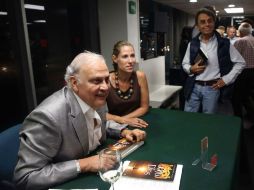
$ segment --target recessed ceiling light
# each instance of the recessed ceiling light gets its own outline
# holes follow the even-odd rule
[[[9,13],[1,11],[0,10],[0,15],[7,15]]]
[[[231,8],[234,7],[236,6],[233,4],[230,4],[227,6]]]
[[[39,23],[46,23],[46,20],[35,20],[32,22]]]
[[[45,9],[45,7],[43,6],[30,4],[26,4],[23,6],[27,9],[41,10],[44,11]]]
[[[244,13],[244,9],[240,7],[238,8],[227,8],[223,9],[227,12],[225,13]]]
[[[198,0],[189,0],[189,2],[194,3],[198,2],[196,1]]]
[[[8,72],[8,68],[6,67],[1,67],[1,70],[4,72]]]

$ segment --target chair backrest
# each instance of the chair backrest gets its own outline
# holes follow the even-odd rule
[[[11,127],[0,133],[0,181],[12,181],[14,169],[16,165],[18,156],[18,152],[20,143],[19,138],[19,131],[21,127],[21,124],[19,124],[12,127]]]

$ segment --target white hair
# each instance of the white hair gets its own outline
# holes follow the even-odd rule
[[[241,24],[238,29],[241,35],[246,36],[251,34],[252,32],[252,27],[249,23],[245,22],[241,23]]]
[[[105,63],[105,60],[103,56],[99,54],[88,51],[84,51],[83,53],[78,54],[68,66],[67,65],[66,72],[64,78],[66,82],[68,87],[71,88],[70,79],[73,76],[77,78],[78,82],[80,82],[79,79],[79,73],[81,65],[90,63],[94,63],[99,59],[104,61]]]

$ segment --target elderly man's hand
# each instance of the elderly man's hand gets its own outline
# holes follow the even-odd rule
[[[98,172],[99,170],[99,155],[95,155],[95,156],[88,157],[81,159],[78,160],[81,170],[81,172]]]
[[[140,141],[144,140],[146,136],[146,132],[139,129],[130,130],[126,129],[122,131],[121,135],[129,141],[133,142]]]

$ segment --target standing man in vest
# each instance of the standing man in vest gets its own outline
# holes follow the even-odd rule
[[[236,49],[230,43],[228,39],[221,37],[219,33],[215,31],[215,23],[216,17],[213,12],[205,8],[201,8],[197,13],[195,17],[196,26],[197,26],[200,32],[188,45],[182,64],[184,70],[188,75],[185,85],[184,91],[186,100],[184,110],[190,112],[198,112],[202,105],[202,113],[215,113],[217,108],[218,100],[220,93],[220,89],[227,85],[232,84],[245,66],[245,61]],[[205,53],[208,59],[204,64],[200,61],[194,61],[199,51],[199,47]]]

